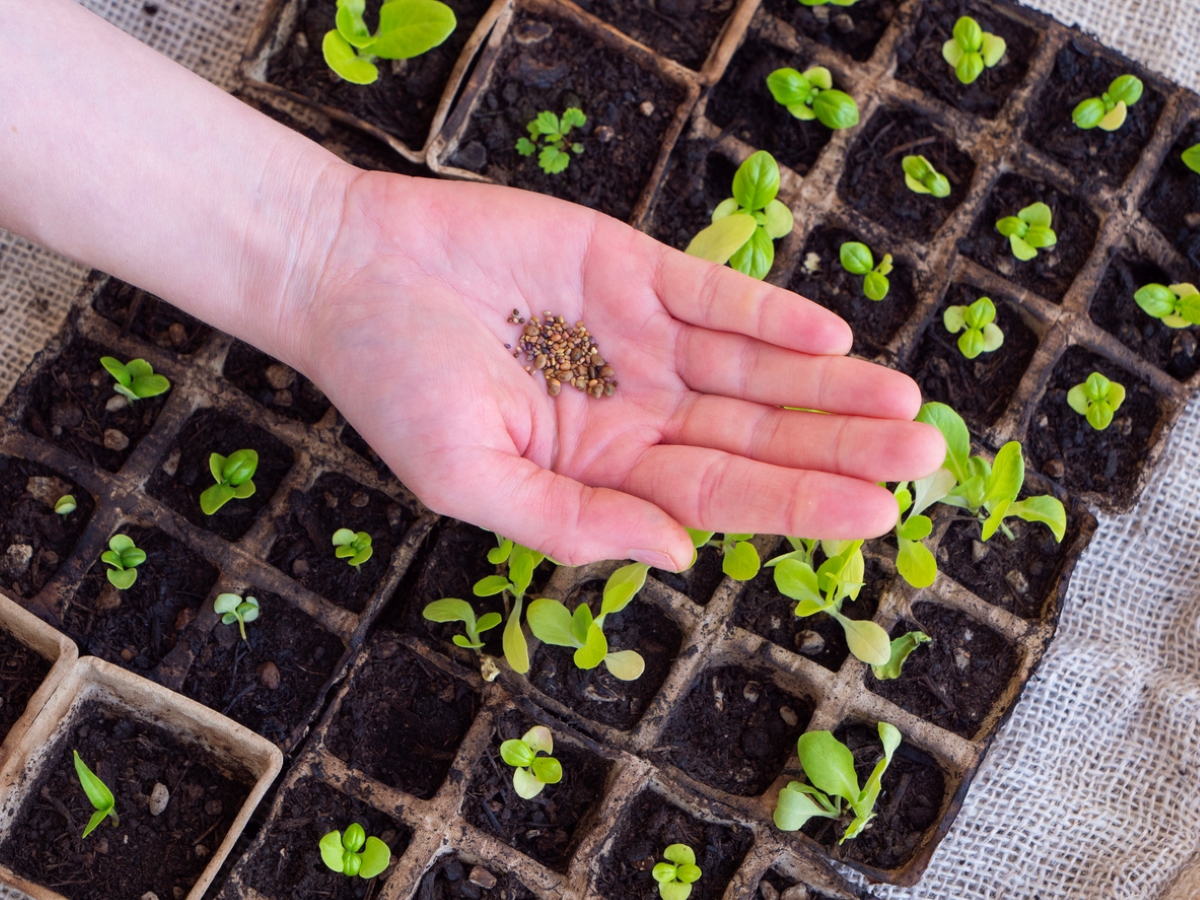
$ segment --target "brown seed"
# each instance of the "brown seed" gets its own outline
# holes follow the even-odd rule
[[[266,661],[257,668],[257,673],[262,684],[268,689],[273,691],[279,688],[281,681],[281,674],[276,664],[271,661]]]
[[[602,368],[606,364],[604,359],[597,352],[593,351],[591,355],[591,364]]]
[[[550,378],[547,382],[547,390],[550,396],[558,396],[561,389],[561,383],[556,379]]]
[[[530,323],[525,326],[524,331],[525,335],[533,336],[537,335],[539,330],[537,325]]]
[[[547,362],[547,358],[545,354],[540,353],[536,355],[534,362],[535,367],[540,370],[545,368]]]
[[[605,396],[610,397],[614,395],[615,391],[615,384],[611,383],[604,384],[603,392]]]
[[[600,376],[606,378],[610,378],[615,375],[615,370],[611,366],[605,365],[599,371]]]

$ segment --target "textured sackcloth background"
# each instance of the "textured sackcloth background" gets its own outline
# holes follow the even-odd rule
[[[920,885],[912,889],[874,888],[885,900],[1032,900],[1124,898],[1184,900],[1200,894],[1200,402],[1191,403],[1170,439],[1170,450],[1138,507],[1126,517],[1103,517],[1095,541],[1076,573],[1056,643],[976,778],[966,804]],[[261,0],[84,0],[86,6],[225,89],[237,87],[236,64],[260,10]],[[1029,4],[1096,35],[1100,40],[1193,89],[1200,90],[1200,0],[1035,0]],[[61,323],[87,269],[0,229],[0,398]],[[0,900],[13,897],[0,885]]]

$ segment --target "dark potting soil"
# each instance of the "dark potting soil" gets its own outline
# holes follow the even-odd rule
[[[806,729],[815,705],[808,697],[795,695],[779,687],[768,672],[755,672],[738,666],[727,666],[702,672],[681,703],[677,704],[655,754],[703,783],[735,795],[757,796],[770,786],[794,752],[796,739]]]
[[[223,376],[261,404],[279,414],[311,424],[317,422],[330,407],[330,402],[311,381],[291,368],[244,342],[235,341],[228,352],[223,369]]]
[[[512,782],[513,767],[506,764],[500,754],[500,744],[506,740],[519,738],[537,723],[518,712],[509,712],[497,721],[492,741],[485,749],[477,774],[465,791],[462,813],[467,822],[556,871],[566,874],[576,844],[575,835],[578,826],[604,791],[611,764],[596,755],[556,741],[552,755],[562,764],[563,778],[559,783],[548,785],[533,799],[525,800],[517,795]]]
[[[120,327],[122,334],[130,334],[182,355],[191,354],[201,346],[212,331],[208,326],[156,296],[111,276],[93,300],[94,309],[102,316]]]
[[[931,603],[920,602],[913,605],[914,622],[900,622],[890,631],[893,639],[911,630],[922,630],[934,640],[919,647],[909,656],[898,679],[879,681],[868,668],[865,674],[865,683],[870,690],[923,719],[968,739],[974,738],[982,723],[998,702],[1017,670],[1018,652],[1002,635],[960,612]]]
[[[311,777],[298,781],[286,794],[279,807],[280,814],[270,821],[270,830],[261,846],[241,867],[241,875],[246,884],[273,900],[316,897],[332,900],[360,900],[378,893],[378,885],[388,877],[411,840],[411,829],[379,810]],[[361,825],[367,835],[379,838],[392,850],[392,861],[387,870],[375,879],[350,878],[326,868],[317,849],[322,836],[334,830],[344,831],[352,822]]]
[[[595,887],[610,900],[652,900],[660,895],[651,874],[654,865],[665,860],[662,854],[666,847],[676,843],[687,844],[694,852],[703,876],[694,883],[688,900],[719,900],[752,844],[754,835],[747,829],[736,825],[724,825],[703,821],[690,815],[650,788],[637,795],[616,827],[616,836],[600,865]]]
[[[237,624],[217,624],[211,632],[204,632],[182,689],[184,694],[242,724],[285,748],[296,729],[308,722],[317,711],[326,684],[334,672],[344,652],[343,642],[277,595],[256,593],[261,611],[259,619],[246,625],[246,640],[242,641]]]
[[[15,457],[0,456],[0,583],[22,597],[31,597],[42,589],[70,553],[93,512],[94,502],[90,494],[47,467]],[[54,512],[54,503],[68,493],[76,499],[77,509],[64,516]]]
[[[238,540],[251,528],[259,512],[268,504],[294,459],[291,449],[281,441],[259,427],[213,409],[204,409],[193,414],[174,441],[161,466],[156,468],[146,488],[147,492],[194,524],[230,541]],[[212,452],[227,456],[240,449],[255,449],[260,459],[253,480],[257,490],[248,498],[230,500],[210,517],[201,510],[199,499],[202,492],[215,483],[209,463]],[[166,469],[173,464],[173,472]]]
[[[994,424],[1006,410],[1038,346],[1038,336],[1025,322],[1017,308],[998,296],[992,298],[996,308],[995,324],[1003,331],[1004,341],[1000,348],[990,353],[982,353],[971,361],[964,357],[958,347],[958,335],[948,332],[944,323],[944,310],[953,305],[968,306],[986,294],[972,285],[957,283],[949,287],[943,300],[926,326],[907,370],[921,387],[923,400],[945,402],[962,415],[972,430],[978,432]]]
[[[451,677],[402,646],[394,634],[382,633],[373,638],[368,661],[354,673],[347,693],[329,727],[325,743],[331,753],[370,777],[422,799],[431,799],[446,778],[458,748],[480,707],[480,695],[466,684]]]
[[[1050,476],[1065,489],[1077,493],[1087,491],[1105,495],[1115,504],[1126,504],[1132,500],[1146,456],[1163,413],[1159,398],[1149,385],[1134,375],[1103,358],[1079,347],[1073,347],[1066,352],[1056,365],[1045,393],[1032,417],[1025,446],[1028,461],[1039,471]],[[1085,381],[1094,370],[1123,385],[1128,392],[1111,425],[1104,431],[1095,431],[1084,418],[1069,407],[1065,398],[1070,388]]]
[[[113,351],[83,339],[75,339],[55,361],[49,363],[34,382],[25,414],[25,426],[38,437],[51,442],[93,464],[114,472],[122,466],[154,423],[171,392],[130,403],[113,390],[116,380],[99,364],[100,357],[115,356],[124,363],[129,361]],[[112,412],[105,407],[111,400],[115,403]]]
[[[1200,122],[1195,122],[1185,129],[1167,155],[1162,166],[1142,202],[1142,212],[1163,234],[1189,262],[1193,270],[1200,270],[1200,174],[1193,172],[1182,162],[1181,153],[1200,142]]]
[[[0,627],[0,744],[18,720],[24,713],[28,702],[50,672],[53,664],[31,648],[27,647],[6,630]]]
[[[898,4],[889,0],[860,0],[848,8],[826,5],[810,7],[802,5],[793,0],[765,0],[763,7],[765,11],[791,24],[798,33],[818,43],[846,54],[860,63],[869,58],[880,38],[896,14]]]
[[[611,651],[635,649],[645,660],[645,672],[635,681],[622,681],[611,675],[603,664],[591,670],[581,670],[574,665],[572,648],[541,645],[532,661],[530,679],[535,687],[580,715],[617,728],[628,729],[637,723],[665,680],[682,641],[682,632],[676,623],[650,601],[636,599],[626,609],[607,618],[603,629]],[[566,605],[572,612],[582,602],[587,602],[594,616],[599,613],[604,582],[587,582],[567,598]]]
[[[495,866],[487,865],[479,866],[459,856],[443,856],[424,875],[413,900],[537,900],[512,872],[495,871]],[[474,875],[477,881],[487,882],[487,877],[476,871],[482,870],[495,879],[494,885],[486,889],[469,879]]]
[[[736,4],[733,0],[660,0],[656,4],[645,0],[581,0],[579,6],[638,41],[663,55],[695,70],[703,65],[713,44]]]
[[[218,570],[202,557],[157,529],[126,525],[117,532],[129,536],[147,555],[146,561],[137,568],[138,576],[134,584],[126,590],[115,590],[107,580],[108,565],[98,560],[84,576],[64,615],[63,630],[78,643],[81,655],[90,654],[144,675],[154,668],[173,647],[207,596],[218,575]]]
[[[131,717],[125,709],[92,699],[81,707],[72,725],[49,752],[44,773],[32,787],[0,847],[0,862],[12,868],[16,873],[75,900],[106,900],[142,897],[148,890],[165,899],[189,891],[226,835],[248,795],[255,778],[246,771],[233,771],[200,742],[183,739],[162,727]],[[85,841],[80,835],[94,810],[80,786],[71,751],[75,750],[113,792],[120,825],[114,826],[108,817]],[[151,816],[146,799],[157,782],[166,786],[170,793],[167,809],[157,818]]]
[[[934,96],[966,112],[992,118],[1001,110],[1013,90],[1023,79],[1038,40],[1037,31],[969,0],[935,0],[926,6],[914,28],[897,49],[897,78]],[[998,35],[1006,41],[1007,47],[1005,54],[996,66],[986,69],[972,85],[964,85],[942,55],[943,44],[952,37],[955,24],[964,14],[974,17],[984,31]]]
[[[361,613],[387,571],[391,557],[414,518],[403,506],[382,492],[365,487],[340,474],[330,473],[320,477],[307,492],[293,491],[290,498],[290,517],[270,550],[268,562],[293,576],[299,583],[351,612]],[[357,568],[350,566],[347,559],[336,557],[331,535],[340,528],[369,533],[372,540],[372,557]]]
[[[771,153],[780,164],[787,166],[801,175],[807,174],[832,136],[833,131],[816,120],[802,121],[791,115],[786,108],[775,101],[766,84],[767,76],[776,69],[790,67],[803,70],[809,67],[806,61],[771,44],[751,37],[747,40],[733,57],[725,74],[711,93],[705,115],[726,132],[732,133],[753,147]]]
[[[547,194],[591,207],[623,220],[628,220],[659,156],[661,144],[685,92],[563,19],[517,14],[497,60],[492,85],[473,114],[459,149],[449,163],[483,174],[499,183]],[[514,148],[519,138],[528,136],[527,126],[544,109],[560,115],[569,107],[579,107],[588,119],[582,128],[573,129],[570,137],[585,147],[564,172],[549,176],[538,166],[537,155],[522,158]],[[644,103],[653,109],[648,116],[641,111]]]
[[[1048,184],[1009,172],[999,179],[988,196],[988,202],[967,236],[958,241],[959,250],[976,262],[1054,303],[1060,303],[1071,283],[1092,252],[1099,226],[1098,218],[1086,203]],[[1052,209],[1052,227],[1058,239],[1054,247],[1039,250],[1035,259],[1020,262],[1012,253],[1010,241],[996,230],[996,223],[1004,217],[1017,215],[1020,210],[1040,200]]]
[[[793,291],[835,312],[849,323],[854,333],[853,353],[866,357],[874,357],[884,350],[900,328],[907,322],[917,302],[913,272],[907,264],[895,261],[892,273],[888,275],[889,291],[882,301],[872,301],[863,292],[864,276],[849,273],[841,266],[839,250],[843,242],[860,241],[860,236],[837,228],[827,227],[815,230],[809,237],[788,287]],[[889,247],[871,247],[873,257],[877,266]]]
[[[685,250],[693,237],[710,224],[712,212],[719,203],[732,195],[732,183],[737,167],[718,152],[710,152],[711,141],[698,139],[681,142],[674,150],[666,171],[666,176],[656,198],[648,230],[653,237],[680,250]]]
[[[1053,157],[1086,180],[1112,184],[1120,183],[1132,169],[1152,135],[1165,101],[1144,70],[1127,64],[1117,64],[1076,38],[1058,52],[1053,72],[1031,107],[1024,138],[1033,146]],[[1139,101],[1129,108],[1126,122],[1112,133],[1099,128],[1082,130],[1073,123],[1072,114],[1076,106],[1085,99],[1102,96],[1114,79],[1124,74],[1135,74],[1143,80],[1144,92]]]
[[[334,75],[325,62],[321,48],[324,35],[335,28],[336,5],[315,2],[301,2],[295,31],[286,48],[271,59],[267,68],[267,81],[306,97],[312,102],[336,108],[401,139],[413,149],[421,149],[425,142],[437,108],[453,67],[472,32],[490,5],[489,0],[446,0],[457,17],[457,27],[444,43],[417,57],[402,61],[376,60],[379,79],[371,85],[351,84]],[[373,34],[377,29],[378,7],[373,3],[368,5],[363,17]]]
[[[684,595],[699,605],[707,605],[713,594],[724,578],[721,555],[715,547],[706,547],[699,550],[695,563],[687,570],[677,573],[659,569],[651,569],[649,574],[655,579]]]
[[[1187,381],[1200,367],[1200,357],[1195,330],[1191,328],[1177,329],[1171,328],[1143,311],[1134,300],[1135,292],[1149,283],[1168,285],[1187,279],[1186,273],[1177,272],[1182,278],[1172,276],[1153,262],[1123,251],[1114,257],[1089,308],[1089,315],[1095,323],[1116,337],[1139,356],[1167,372],[1180,381]]]
[[[838,186],[838,195],[864,215],[901,235],[925,241],[934,234],[965,198],[975,167],[970,157],[960,151],[951,139],[937,129],[929,118],[909,109],[884,107],[876,111],[848,153],[845,169]],[[902,166],[903,157],[920,154],[951,183],[951,195],[940,199],[928,194],[917,194],[907,187]]]

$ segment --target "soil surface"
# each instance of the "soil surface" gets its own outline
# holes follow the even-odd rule
[[[651,874],[654,865],[665,860],[661,853],[673,843],[687,844],[693,851],[703,876],[693,883],[689,900],[719,900],[753,842],[753,834],[743,827],[705,822],[688,814],[651,789],[645,789],[637,796],[616,826],[616,835],[610,850],[601,863],[595,883],[598,891],[611,900],[656,900],[660,895]]]
[[[677,573],[659,569],[651,569],[649,573],[651,577],[684,595],[694,602],[702,606],[707,605],[713,594],[724,578],[722,567],[722,558],[716,547],[705,547],[698,551],[696,562],[688,569],[683,572]]]
[[[680,142],[674,150],[650,217],[648,231],[653,237],[680,250],[685,250],[693,237],[710,224],[712,212],[719,203],[732,195],[732,183],[737,167],[718,152],[710,152],[711,142],[699,139]]]
[[[975,167],[970,157],[960,151],[950,138],[937,129],[930,119],[913,110],[885,107],[876,111],[848,153],[845,168],[838,186],[838,195],[864,215],[902,236],[918,240],[929,240],[965,198]],[[952,190],[949,196],[940,199],[928,194],[917,194],[907,187],[901,161],[908,155],[921,155],[949,181]]]
[[[230,541],[236,541],[250,529],[260,511],[268,504],[294,459],[291,449],[263,429],[233,416],[210,408],[195,413],[184,426],[160,465],[156,467],[146,487],[147,492],[194,524]],[[248,498],[230,500],[210,517],[202,511],[199,501],[201,493],[215,483],[209,465],[210,455],[215,452],[227,456],[240,449],[255,449],[260,459],[253,480],[257,490]]]
[[[988,196],[988,201],[968,236],[959,240],[959,250],[976,262],[1054,303],[1060,303],[1071,283],[1092,252],[1099,226],[1098,218],[1086,203],[1048,184],[1009,172],[999,179]],[[1016,216],[1018,211],[1038,201],[1046,203],[1052,210],[1052,227],[1057,237],[1057,246],[1040,250],[1034,259],[1020,262],[1012,253],[1010,241],[996,230],[996,222],[1007,216]]]
[[[1079,346],[1066,351],[1055,367],[1045,394],[1033,414],[1025,444],[1027,459],[1037,470],[1051,477],[1064,488],[1075,493],[1090,491],[1107,496],[1115,504],[1126,504],[1132,501],[1157,426],[1164,414],[1157,395],[1149,385],[1131,373]],[[1094,370],[1126,387],[1126,398],[1107,430],[1095,431],[1086,420],[1067,405],[1066,396],[1070,388],[1085,381]]]
[[[704,671],[674,711],[655,753],[701,782],[735,795],[756,796],[771,785],[795,750],[795,741],[806,728],[815,707],[809,697],[793,695],[776,685],[769,674],[753,672],[735,665]]]
[[[475,717],[481,701],[477,691],[451,677],[403,647],[395,635],[384,633],[373,638],[368,661],[354,673],[347,693],[329,727],[325,742],[330,752],[369,777],[423,799],[431,799],[446,778],[458,748]]]
[[[458,150],[447,162],[484,175],[500,183],[555,196],[591,207],[623,220],[629,219],[657,160],[664,136],[684,95],[683,90],[562,19],[544,19],[525,14],[516,15],[497,61],[492,82],[472,116]],[[519,138],[528,136],[527,126],[544,109],[560,115],[569,107],[579,107],[588,119],[582,128],[573,129],[569,138],[585,147],[564,172],[549,176],[538,166],[537,155],[522,158],[514,148]]]
[[[848,8],[826,5],[811,7],[801,5],[794,0],[765,0],[763,7],[765,11],[791,24],[798,33],[818,43],[846,54],[860,63],[870,57],[876,45],[895,15],[899,4],[888,0],[860,0]]]
[[[735,0],[623,0],[580,0],[579,6],[638,41],[663,55],[695,70],[702,66],[712,46],[735,5]]]
[[[309,379],[264,353],[241,341],[235,341],[228,352],[223,369],[223,376],[258,402],[279,414],[311,424],[317,422],[331,406],[329,400]]]
[[[537,900],[512,873],[496,871],[494,866],[478,866],[458,856],[443,856],[425,874],[412,900]],[[475,882],[489,883],[487,875],[495,879],[494,886],[485,889]],[[476,881],[470,879],[475,875]]]
[[[185,741],[164,728],[130,717],[126,710],[94,700],[81,706],[74,723],[50,751],[44,773],[30,790],[0,849],[0,861],[22,876],[75,900],[107,900],[142,897],[148,890],[165,899],[189,891],[224,838],[247,797],[254,780],[248,772],[232,772],[199,742]],[[71,751],[75,750],[113,792],[120,825],[107,818],[85,841],[80,836],[94,809],[80,786]],[[151,816],[146,800],[158,782],[171,792],[166,810],[158,818]]]
[[[1142,210],[1147,217],[1189,262],[1194,270],[1200,270],[1200,175],[1192,171],[1182,162],[1181,153],[1200,142],[1200,121],[1186,128],[1169,152],[1155,180],[1143,199]]]
[[[782,874],[774,869],[770,869],[760,882],[758,893],[754,895],[755,900],[759,899],[766,900],[783,895],[787,889],[803,884],[807,889],[807,893],[802,895],[807,900],[833,900],[829,896],[815,890],[811,887],[788,876]],[[767,889],[762,885],[770,885],[774,890],[774,895],[769,894]]]
[[[154,295],[111,276],[93,300],[93,306],[96,312],[120,327],[122,335],[131,334],[165,349],[184,355],[191,354],[203,344],[212,331],[208,326]]]
[[[9,632],[0,627],[0,744],[23,713],[30,699],[51,671],[53,663],[19,641]]]
[[[124,363],[129,361],[114,351],[78,337],[53,361],[45,367],[33,384],[25,414],[25,425],[34,434],[108,471],[117,471],[131,455],[139,442],[149,431],[171,392],[129,403],[112,389],[117,381],[99,364],[100,357],[115,356]],[[112,412],[106,407],[111,401],[113,405]]]
[[[915,650],[905,663],[899,679],[879,681],[870,670],[866,670],[865,683],[870,690],[928,721],[968,739],[974,738],[984,720],[992,710],[1018,669],[1018,652],[1002,635],[960,612],[931,603],[919,602],[912,607],[916,623],[900,622],[890,631],[893,639],[911,630],[921,630],[934,639]]]

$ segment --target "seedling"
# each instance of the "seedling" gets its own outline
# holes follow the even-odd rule
[[[803,121],[817,120],[834,131],[852,127],[859,122],[859,111],[853,98],[844,92],[832,88],[832,76],[827,68],[818,66],[809,69],[802,73],[793,68],[787,67],[775,70],[767,76],[766,83],[774,99],[788,110],[791,115]]]
[[[353,823],[344,832],[337,830],[328,833],[321,838],[319,845],[322,861],[330,870],[351,877],[357,876],[366,879],[374,878],[386,869],[391,860],[391,849],[381,840],[373,836],[367,838],[364,828],[357,823]]]
[[[765,151],[757,151],[738,167],[732,186],[733,196],[719,203],[712,215],[712,223],[693,238],[684,252],[720,264],[729,263],[733,268],[754,278],[761,279],[769,272],[774,260],[774,239],[782,238],[791,232],[794,222],[791,210],[776,198],[779,189],[780,177],[778,166],[773,157]]]
[[[783,831],[797,831],[812,817],[841,818],[845,801],[855,816],[840,839],[839,844],[858,836],[875,816],[874,807],[881,789],[881,780],[903,738],[898,729],[886,722],[879,722],[878,733],[883,745],[884,756],[875,766],[865,785],[860,791],[852,752],[829,731],[813,731],[800,736],[797,747],[800,763],[811,785],[792,781],[781,791],[774,815],[775,824]]]
[[[231,499],[244,499],[254,495],[256,488],[252,478],[258,466],[258,453],[252,449],[241,449],[226,457],[214,452],[210,456],[210,471],[217,483],[204,490],[200,497],[200,506],[205,515],[213,515]]]
[[[1194,172],[1200,174],[1200,144],[1196,144],[1183,151],[1181,158],[1185,165]]]
[[[171,386],[167,378],[154,372],[152,366],[143,359],[137,358],[123,364],[115,358],[106,356],[100,358],[100,363],[116,380],[115,391],[131,402],[164,394]]]
[[[572,107],[565,110],[561,118],[551,111],[542,111],[526,126],[531,138],[522,137],[517,140],[516,149],[520,155],[527,157],[538,151],[538,164],[546,174],[559,174],[569,166],[572,153],[579,155],[585,151],[581,143],[568,141],[568,137],[573,127],[583,127],[587,118],[579,108]],[[544,141],[539,152],[537,141],[539,137]]]
[[[467,602],[457,598],[443,598],[427,605],[423,611],[423,617],[428,620],[441,623],[450,622],[463,622],[466,635],[453,635],[452,640],[457,646],[477,652],[484,646],[480,634],[499,625],[503,618],[498,612],[488,612],[477,620],[473,609]]]
[[[455,14],[450,7],[438,0],[384,0],[379,12],[379,24],[376,33],[372,35],[364,20],[366,0],[337,0],[336,29],[325,34],[322,44],[324,59],[331,69],[346,81],[361,85],[373,84],[380,77],[375,59],[408,59],[422,54],[444,42],[457,26]]]
[[[890,284],[887,276],[893,269],[892,255],[887,253],[876,267],[871,250],[862,242],[844,242],[839,249],[840,263],[846,271],[864,276],[863,291],[866,297],[874,301],[882,301],[889,292]]]
[[[506,660],[514,671],[523,674],[529,671],[528,647],[521,625],[524,599],[535,569],[546,557],[542,554],[497,535],[498,547],[488,552],[488,560],[497,565],[508,563],[508,576],[496,575],[486,576],[474,584],[473,591],[476,596],[493,596],[497,594],[511,594],[513,601],[510,608],[507,596],[503,597],[508,616],[503,635],[503,647]]]
[[[952,66],[959,81],[968,85],[974,83],[980,76],[984,69],[996,66],[1004,55],[1006,48],[1004,39],[994,34],[983,31],[976,20],[968,16],[958,18],[953,30],[953,38],[943,43],[943,58]]]
[[[1017,216],[1007,216],[996,222],[996,228],[999,233],[1009,238],[1013,255],[1019,260],[1028,261],[1036,257],[1038,249],[1053,247],[1057,242],[1057,236],[1051,227],[1052,219],[1052,212],[1049,206],[1042,202],[1036,202],[1018,211]]]
[[[651,873],[658,886],[661,900],[687,900],[692,890],[692,885],[703,875],[696,863],[696,857],[691,847],[685,844],[671,844],[662,852],[667,862],[656,863]]]
[[[725,534],[721,540],[714,540],[715,532],[700,531],[688,528],[687,530],[692,540],[695,551],[708,546],[716,547],[722,558],[722,572],[737,581],[749,581],[757,575],[761,566],[760,558],[756,549],[750,541],[754,538],[754,534]],[[693,563],[696,557],[694,553]]]
[[[214,611],[222,617],[221,622],[227,626],[237,622],[242,640],[247,641],[245,625],[256,620],[260,614],[259,600],[252,596],[242,597],[233,593],[221,593],[214,600]]]
[[[1068,391],[1067,398],[1068,405],[1076,412],[1084,416],[1093,429],[1100,431],[1107,429],[1112,422],[1115,412],[1122,404],[1126,396],[1126,389],[1120,384],[1112,381],[1098,372],[1092,372],[1085,381],[1073,387]]]
[[[1200,324],[1200,293],[1195,286],[1189,283],[1175,284],[1169,286],[1153,283],[1140,288],[1134,295],[1135,303],[1148,314],[1159,319],[1169,327],[1179,329],[1194,324]]]
[[[82,836],[85,840],[106,817],[112,817],[114,827],[119,826],[119,818],[115,810],[115,798],[111,791],[105,784],[86,764],[77,751],[73,751],[75,769],[81,785],[88,799],[95,811],[85,827]]]
[[[335,557],[347,559],[349,565],[357,570],[364,563],[370,559],[373,553],[371,536],[365,532],[355,532],[347,528],[338,528],[332,536],[332,543],[335,548]]]
[[[914,631],[906,633],[891,641],[891,655],[887,665],[872,665],[872,672],[878,680],[893,680],[899,678],[905,661],[914,650],[921,645],[933,641],[930,636],[920,631]]]
[[[947,178],[936,170],[924,155],[909,155],[902,158],[902,168],[905,174],[905,183],[910,190],[918,194],[928,194],[940,199],[950,196],[951,186]]]
[[[123,534],[118,534],[109,539],[109,550],[102,552],[100,560],[111,567],[106,572],[108,580],[118,590],[128,589],[136,582],[138,573],[136,567],[144,563],[147,557],[144,551],[136,547],[133,539]]]
[[[77,510],[77,501],[72,495],[68,494],[59,498],[54,505],[54,512],[64,517]]]
[[[961,333],[956,344],[966,359],[974,359],[982,353],[995,351],[1003,344],[1004,336],[1001,330],[994,322],[996,315],[996,308],[991,298],[983,297],[966,306],[951,306],[946,309],[943,318],[944,325],[951,334]]]
[[[500,746],[501,757],[509,765],[515,767],[512,783],[518,796],[527,800],[537,796],[547,784],[555,784],[561,782],[563,774],[560,762],[551,756],[553,752],[553,739],[550,730],[544,726],[534,726],[519,739],[506,740]],[[545,753],[545,757],[539,757],[538,753]]]
[[[1144,86],[1140,79],[1133,75],[1126,74],[1114,79],[1108,90],[1098,98],[1088,98],[1077,105],[1073,111],[1072,118],[1076,126],[1086,131],[1098,127],[1106,131],[1115,131],[1123,125],[1127,116],[1127,108],[1133,105],[1141,98]]]

